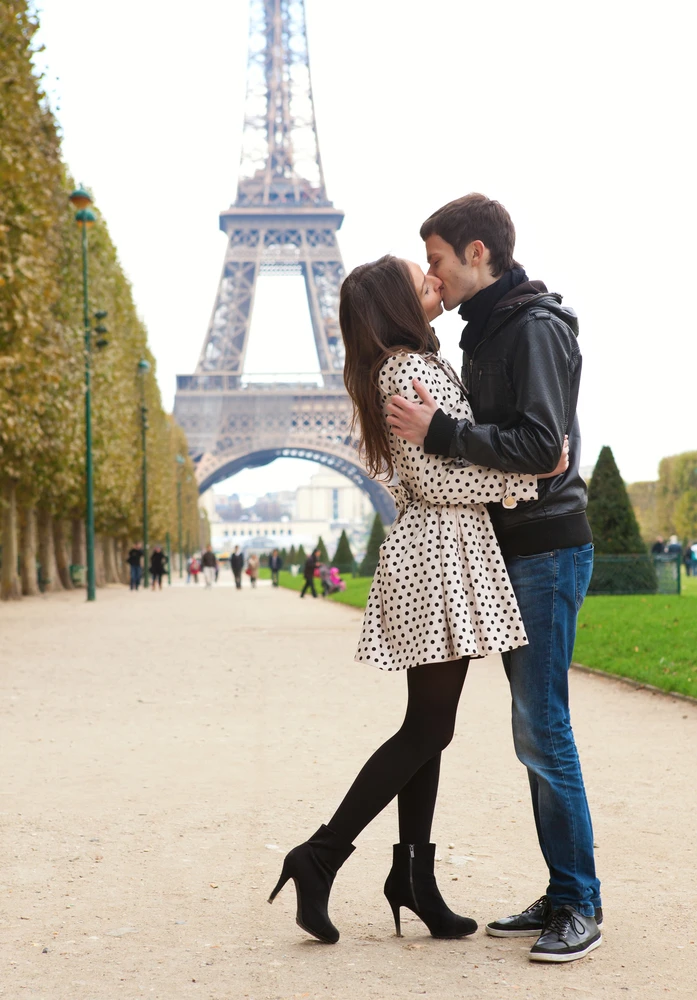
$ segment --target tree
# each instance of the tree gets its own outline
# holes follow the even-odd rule
[[[328,565],[330,561],[328,553],[324,542],[320,534],[317,544],[315,548],[320,550],[320,555],[319,560],[320,562]]]
[[[376,513],[373,523],[365,555],[360,565],[359,572],[361,576],[373,576],[378,565],[380,547],[386,536],[383,524],[379,515]]]
[[[636,593],[655,592],[657,584],[652,562],[647,553],[629,497],[610,448],[605,446],[601,451],[590,482],[587,513],[593,534],[596,560],[589,593]]]
[[[685,541],[693,541],[697,536],[697,452],[693,451],[664,458],[659,465],[659,476],[656,501],[658,526],[661,533],[667,536],[674,533]]]
[[[288,553],[288,565],[294,565],[298,564],[297,553],[294,544],[292,544],[290,549]]]
[[[296,555],[296,561],[300,566],[302,568],[307,560],[307,556],[305,552],[304,548],[301,544],[298,548]]]
[[[331,565],[336,567],[340,573],[353,573],[355,562],[345,530],[342,531],[333,560]]]

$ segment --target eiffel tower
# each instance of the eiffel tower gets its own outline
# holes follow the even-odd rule
[[[350,434],[351,403],[343,385],[343,347],[338,320],[339,288],[345,274],[336,236],[344,217],[327,196],[318,143],[309,65],[304,0],[251,0],[246,104],[241,159],[236,201],[220,215],[220,226],[229,238],[214,308],[194,375],[178,375],[174,415],[186,433],[195,462],[200,492],[246,468],[265,465],[281,457],[308,459],[336,469],[366,492],[384,522],[392,522],[395,508],[386,488],[368,477]],[[266,375],[267,381],[250,380],[244,371],[258,275],[303,275],[322,382],[317,386],[308,376]]]

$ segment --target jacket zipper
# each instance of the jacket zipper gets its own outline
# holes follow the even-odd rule
[[[414,847],[413,843],[408,845],[409,851],[409,881],[412,900],[415,908],[415,912],[418,912],[418,905],[416,900],[414,883],[413,872],[413,863],[415,855]]]

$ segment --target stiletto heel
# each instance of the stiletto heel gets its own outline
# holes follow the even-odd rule
[[[324,943],[336,943],[339,939],[339,932],[330,919],[328,913],[329,894],[337,871],[355,849],[352,844],[346,845],[329,827],[323,826],[308,841],[291,850],[284,860],[281,875],[268,900],[270,904],[286,883],[292,878],[295,885],[297,902],[296,923],[305,931]]]
[[[290,879],[292,877],[290,871],[287,870],[287,864],[284,860],[284,863],[281,875],[275,887],[268,898],[268,902],[271,904],[284,886]]]
[[[395,903],[388,899],[393,915],[395,923],[395,932],[397,937],[402,937],[401,928],[400,907],[399,903]]]
[[[384,892],[394,916],[397,935],[401,937],[400,916],[400,906],[410,910],[424,922],[433,937],[450,939],[461,938],[477,931],[477,923],[472,919],[460,916],[449,909],[442,897],[436,883],[434,872],[435,844],[396,844],[393,849],[393,865],[385,883]]]

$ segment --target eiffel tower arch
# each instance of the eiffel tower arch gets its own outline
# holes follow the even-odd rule
[[[394,520],[394,504],[386,488],[368,477],[350,432],[352,406],[343,384],[344,354],[338,319],[339,288],[345,274],[336,235],[344,216],[327,197],[317,135],[308,56],[304,0],[251,0],[246,104],[240,169],[235,203],[219,217],[228,241],[216,298],[195,373],[178,376],[174,415],[187,434],[201,492],[245,468],[266,464],[280,457],[306,458],[337,469],[365,491],[385,523]],[[267,375],[265,381],[252,380],[244,371],[258,276],[267,274],[296,275],[303,277],[320,371],[321,385],[299,375]]]

